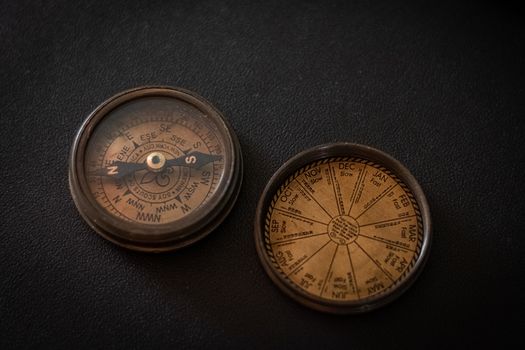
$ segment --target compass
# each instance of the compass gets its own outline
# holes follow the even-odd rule
[[[233,130],[218,110],[205,100],[194,93],[182,89],[166,87],[143,87],[120,93],[104,102],[86,119],[75,138],[70,157],[69,179],[72,196],[80,213],[93,229],[107,239],[121,246],[136,250],[154,252],[173,250],[195,242],[209,233],[224,219],[231,209],[239,192],[242,176],[242,159],[239,145]]]
[[[431,239],[431,224],[429,210],[423,191],[409,171],[395,159],[381,151],[362,145],[347,143],[336,143],[316,147],[298,154],[283,165],[270,180],[263,193],[258,205],[255,226],[255,238],[258,254],[265,270],[278,287],[298,302],[318,310],[335,313],[357,313],[371,310],[388,303],[408,288],[420,272],[427,258]]]

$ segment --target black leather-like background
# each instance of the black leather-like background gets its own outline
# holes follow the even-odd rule
[[[516,341],[523,322],[524,125],[524,18],[512,4],[445,1],[423,2],[370,1],[312,2],[260,1],[256,2],[194,1],[2,1],[0,8],[0,115],[1,169],[0,207],[0,348],[30,347],[87,348],[291,347],[330,348],[337,343],[353,349],[469,345]],[[385,150],[406,165],[422,185],[430,205],[435,230],[429,264],[411,289],[389,306],[368,314],[342,317],[311,311],[283,295],[265,274],[256,254],[253,236],[254,208],[267,181],[282,163],[301,150],[323,143],[339,141],[358,142]],[[215,104],[228,118],[240,139],[245,161],[245,180],[237,204],[225,222],[206,239],[180,251],[159,256],[125,251],[103,240],[86,225],[74,207],[67,184],[68,153],[75,133],[85,117],[101,102],[119,91],[143,85],[172,85],[194,90]]]

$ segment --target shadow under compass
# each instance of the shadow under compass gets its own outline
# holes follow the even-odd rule
[[[259,290],[263,286],[272,292],[273,286],[260,278],[265,276],[257,257],[253,237],[253,216],[259,195],[266,181],[274,170],[270,167],[261,168],[261,164],[271,163],[270,157],[254,145],[246,144],[241,136],[244,161],[244,177],[254,181],[243,182],[238,199],[231,212],[221,224],[205,238],[189,246],[173,252],[158,254],[151,254],[129,251],[105,242],[100,242],[121,260],[117,269],[123,269],[122,276],[128,276],[126,280],[113,280],[116,289],[120,291],[119,302],[132,305],[136,312],[146,315],[152,312],[158,313],[159,319],[170,320],[179,324],[187,324],[190,329],[192,323],[200,323],[200,328],[195,324],[192,329],[203,328],[202,323],[207,324],[206,329],[217,336],[236,333],[244,324],[237,310],[248,310],[259,302]],[[224,329],[225,325],[230,325],[230,329]],[[222,338],[220,344],[226,344]],[[141,304],[140,310],[135,309]],[[137,298],[142,299],[137,304]]]

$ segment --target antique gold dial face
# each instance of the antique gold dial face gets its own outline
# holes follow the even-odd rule
[[[232,129],[220,113],[204,99],[186,90],[164,87],[144,87],[123,92],[107,100],[88,117],[77,134],[71,154],[69,179],[73,199],[84,219],[102,236],[119,245],[136,250],[157,252],[176,249],[195,242],[213,230],[226,217],[237,197],[242,177],[242,160],[238,143]]]
[[[332,157],[312,162],[293,172],[281,182],[265,210],[262,230],[261,249],[272,275],[279,280],[280,285],[319,303],[338,305],[359,305],[390,291],[405,280],[419,259],[424,238],[421,212],[413,192],[405,183],[392,172],[379,163],[358,157]]]
[[[195,115],[191,118],[186,117],[179,111],[192,106],[177,105],[177,113],[170,113],[165,110],[142,110],[150,104],[175,103],[161,98],[148,98],[135,102],[115,111],[97,126],[87,147],[85,167],[89,180],[89,189],[99,205],[112,214],[123,219],[152,225],[169,223],[180,219],[206,203],[215,192],[223,174],[224,164],[224,143],[213,124]]]

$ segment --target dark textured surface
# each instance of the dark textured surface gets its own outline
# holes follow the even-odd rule
[[[27,347],[162,347],[181,348],[206,346],[329,347],[337,342],[353,349],[485,344],[495,341],[510,343],[523,328],[524,142],[524,17],[513,5],[446,2],[259,2],[255,3],[134,1],[2,1],[0,15],[0,131],[2,168],[0,262],[0,348]],[[256,202],[267,180],[280,164],[299,151],[321,143],[347,141],[369,144],[393,155],[411,170],[426,192],[434,221],[434,242],[427,266],[412,288],[394,303],[369,315],[338,317],[311,311],[284,297],[265,275],[256,255],[252,230]],[[124,251],[98,237],[81,219],[71,200],[67,184],[67,154],[77,128],[90,111],[109,96],[124,89],[147,84],[180,86],[196,91],[214,103],[229,118],[240,139],[245,159],[245,183],[236,207],[222,226],[206,239],[182,251],[161,255],[147,255]]]

